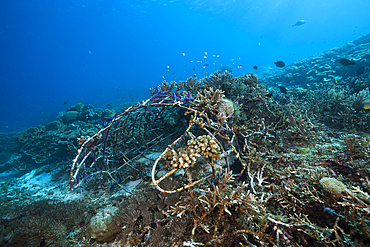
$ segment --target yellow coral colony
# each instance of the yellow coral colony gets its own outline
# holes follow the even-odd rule
[[[169,163],[172,169],[177,168],[188,168],[193,166],[196,161],[196,157],[203,156],[211,160],[215,160],[219,159],[221,151],[219,146],[215,140],[211,136],[205,135],[200,136],[196,137],[193,134],[189,133],[191,139],[187,141],[188,146],[185,148],[181,148],[176,151],[173,149],[169,150],[171,151],[164,157]]]
[[[193,136],[188,142],[188,147],[200,156],[204,156],[212,160],[216,160],[219,159],[220,152],[220,148],[216,141],[210,136],[208,135],[201,135],[203,136],[199,136],[195,139]]]

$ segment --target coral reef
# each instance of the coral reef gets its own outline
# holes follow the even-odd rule
[[[366,34],[366,35],[345,44],[339,47],[330,49],[301,60],[295,62],[289,65],[270,76],[266,76],[259,81],[268,86],[274,86],[280,84],[288,86],[304,85],[309,84],[313,86],[328,81],[334,80],[338,77],[337,81],[342,80],[338,78],[345,78],[352,76],[359,76],[365,78],[369,76],[370,71],[366,69],[363,74],[358,75],[357,70],[362,67],[369,67],[370,57],[369,47],[370,39],[370,34]],[[342,58],[355,59],[356,63],[354,66],[340,67],[335,64],[335,60]]]
[[[326,112],[324,104],[321,108],[314,100],[327,100],[337,107],[336,112],[348,110],[348,114],[356,114],[354,102],[367,100],[367,89],[363,88],[343,107],[342,102],[349,100],[348,92],[335,85],[317,97],[303,89],[291,89],[287,94],[270,91],[251,74],[236,78],[230,73],[220,71],[197,82],[192,77],[189,81],[165,83],[151,91],[151,97],[128,108],[105,124],[93,135],[81,139],[78,153],[71,168],[70,187],[72,191],[96,180],[103,174],[121,190],[126,190],[120,182],[129,177],[148,179],[149,171],[137,161],[137,157],[150,157],[155,152],[161,153],[155,158],[147,158],[152,161],[151,184],[157,191],[143,184],[139,193],[132,192],[132,198],[135,208],[127,203],[120,204],[127,213],[116,217],[117,225],[123,224],[123,230],[118,233],[114,241],[118,243],[139,246],[159,245],[164,246],[182,245],[187,246],[259,246],[278,244],[286,246],[331,244],[352,242],[353,246],[362,245],[370,239],[367,233],[369,225],[359,223],[364,219],[370,220],[368,209],[370,186],[367,177],[370,172],[366,168],[369,161],[369,141],[363,136],[328,131],[330,125],[321,116],[332,117]],[[163,119],[172,119],[179,127],[176,132],[168,132],[169,122]],[[142,197],[141,193],[152,193],[150,199]]]
[[[80,202],[69,203],[67,202],[58,202],[50,200],[40,200],[32,203],[9,203],[2,206],[1,218],[0,220],[3,227],[1,230],[2,234],[5,238],[0,241],[1,246],[68,246],[70,240],[67,239],[68,232],[73,228],[81,228],[86,229],[86,224],[93,214],[96,208],[87,206]],[[78,238],[82,239],[84,235],[80,233]]]
[[[1,183],[0,203],[5,208],[1,213],[2,245],[47,246],[228,246],[367,246],[370,240],[370,163],[369,111],[362,106],[370,100],[368,71],[360,75],[353,74],[355,68],[336,67],[331,60],[346,56],[356,56],[358,66],[366,66],[368,58],[368,35],[337,49],[333,49],[287,66],[275,75],[261,80],[251,73],[234,78],[229,66],[202,79],[190,78],[184,81],[163,82],[160,86],[151,89],[147,99],[124,107],[118,114],[111,110],[93,109],[91,105],[79,103],[60,115],[60,120],[20,133],[16,139],[17,149],[21,157],[13,162],[33,161],[36,169],[24,175],[23,180]],[[56,162],[62,160],[72,162],[68,175],[66,166]],[[275,89],[277,81],[282,84],[279,90]]]
[[[56,163],[64,163],[69,161],[74,154],[74,151],[78,144],[77,138],[83,135],[87,135],[94,132],[96,129],[95,125],[99,125],[99,120],[112,118],[115,114],[115,111],[110,109],[93,108],[92,105],[79,103],[73,106],[72,106],[65,112],[61,112],[58,117],[61,120],[51,122],[43,126],[31,127],[24,132],[18,133],[15,139],[16,146],[14,148],[18,156],[12,160],[12,167],[17,170],[29,171],[34,168],[46,165],[51,162]]]

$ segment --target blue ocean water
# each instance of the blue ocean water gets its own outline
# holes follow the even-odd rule
[[[159,85],[164,80],[183,80],[195,74],[199,78],[206,76],[223,66],[233,66],[233,71],[236,76],[253,71],[253,66],[277,69],[273,62],[281,59],[287,64],[350,41],[370,31],[370,1],[366,0],[271,0],[249,1],[245,0],[223,1],[211,0],[167,1],[163,0],[103,1],[72,1],[2,0],[0,4],[0,81],[1,85],[0,110],[0,132],[23,131],[32,126],[43,125],[56,119],[58,113],[79,102],[89,103],[97,107],[117,107],[124,101],[137,101],[149,96],[149,88]],[[305,25],[292,27],[298,20],[305,20]]]

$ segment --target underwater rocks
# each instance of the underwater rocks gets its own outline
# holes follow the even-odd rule
[[[59,113],[58,118],[65,124],[71,123],[75,121],[91,122],[94,121],[105,118],[110,118],[114,117],[116,113],[113,109],[109,109],[93,108],[93,106],[89,104],[86,104],[78,103],[75,105],[70,107],[67,111],[61,112]]]
[[[293,63],[293,64],[285,66],[285,67],[274,74],[270,76],[259,78],[259,82],[269,86],[275,86],[278,84],[282,84],[287,86],[304,85],[309,84],[308,86],[329,80],[339,77],[346,78],[350,76],[365,76],[370,74],[370,34],[367,34],[351,42],[349,42],[339,47],[330,49]],[[354,61],[355,65],[343,66],[337,66],[335,60],[346,58]]]
[[[91,218],[87,231],[91,237],[92,238],[99,242],[108,242],[114,240],[115,237],[119,230],[121,230],[114,220],[114,217],[119,208],[113,206],[111,207],[107,207],[102,210],[103,211],[98,212],[95,216]]]
[[[86,105],[80,102],[70,107],[69,111],[72,111],[83,112],[84,110],[89,108],[89,105]]]
[[[17,133],[1,133],[0,136],[0,146],[2,147],[0,151],[0,172],[1,172],[8,169],[9,168],[9,164],[14,157],[14,148],[16,147],[16,143],[13,139],[19,134]]]
[[[57,131],[63,128],[64,128],[64,126],[62,122],[58,121],[54,121],[52,122],[51,122],[45,125],[45,130],[48,131]]]
[[[69,158],[68,154],[73,148],[73,141],[75,141],[79,133],[78,129],[68,129],[63,123],[56,121],[46,124],[47,128],[41,125],[35,128],[30,128],[26,131],[19,134],[15,139],[17,144],[16,151],[21,153],[21,157],[13,162],[16,167],[24,167],[20,164],[25,164],[29,165],[36,164],[41,164],[47,161],[54,161],[58,162],[67,158]],[[70,135],[71,131],[74,134]]]
[[[73,106],[71,106],[67,111],[62,112],[58,115],[59,121],[54,121],[49,123],[44,126],[40,125],[36,127],[31,127],[26,131],[18,134],[14,137],[14,143],[13,148],[18,154],[19,157],[13,160],[12,165],[14,169],[19,170],[19,169],[23,170],[38,165],[46,164],[51,162],[56,163],[66,161],[73,157],[74,151],[78,144],[76,139],[82,135],[88,135],[97,129],[93,126],[98,124],[98,120],[105,118],[111,118],[116,114],[114,110],[108,109],[93,108],[92,105],[79,103]]]
[[[80,113],[76,111],[68,111],[64,113],[60,118],[61,119],[63,123],[69,123],[74,121],[79,117]]]

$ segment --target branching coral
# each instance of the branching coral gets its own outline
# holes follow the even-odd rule
[[[351,107],[357,112],[361,110],[363,108],[364,104],[370,101],[370,95],[369,88],[366,88],[357,93],[355,93],[349,97],[349,102],[353,102],[352,103]]]
[[[363,137],[361,137],[355,134],[345,134],[347,135],[342,135],[341,138],[345,144],[346,146],[346,153],[352,156],[356,157],[362,157],[367,155],[370,144],[370,142]]]
[[[222,73],[221,71],[218,71],[208,77],[206,77],[203,79],[202,80],[203,83],[206,88],[212,88],[215,90],[219,89],[225,91],[226,88],[230,88],[230,86],[234,83],[235,79],[234,80],[233,75],[227,72]]]
[[[215,184],[207,179],[207,185],[203,188],[199,190],[189,190],[188,196],[183,196],[180,201],[173,206],[170,211],[172,215],[186,219],[191,217],[194,224],[191,233],[191,241],[197,241],[202,240],[202,242],[211,245],[220,244],[224,246],[229,241],[235,242],[235,238],[240,238],[240,234],[244,232],[251,234],[255,234],[259,230],[256,224],[262,221],[261,216],[264,210],[261,202],[249,191],[245,191],[247,186],[244,184],[238,185],[235,189],[231,185],[234,179],[232,173],[225,171]],[[250,228],[246,229],[239,223],[239,228],[236,226],[230,227],[228,222],[239,221],[241,218],[248,219]],[[202,232],[208,233],[205,236]],[[197,236],[204,236],[203,239]]]
[[[256,87],[257,85],[257,77],[256,75],[252,73],[249,73],[245,75],[237,78],[237,79],[243,83],[243,84],[248,85],[252,87]]]
[[[213,87],[208,88],[210,89],[205,89],[197,94],[194,101],[194,107],[199,110],[203,110],[209,112],[213,115],[217,115],[217,113],[220,103],[224,98],[225,97],[222,90],[218,89],[214,90]]]

